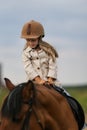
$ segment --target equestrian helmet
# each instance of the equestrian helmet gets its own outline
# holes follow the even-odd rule
[[[33,38],[44,37],[44,29],[42,25],[38,22],[36,21],[32,20],[29,22],[25,23],[22,29],[21,34],[21,38],[28,39],[29,38]]]

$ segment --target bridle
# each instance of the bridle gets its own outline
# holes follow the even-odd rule
[[[42,124],[41,121],[38,116],[36,111],[34,110],[32,106],[34,105],[36,92],[36,88],[34,84],[33,83],[32,92],[33,90],[33,94],[32,97],[28,100],[30,101],[22,101],[22,103],[29,105],[29,108],[27,112],[26,117],[23,124],[22,130],[29,130],[29,123],[32,111],[34,113],[37,123],[38,123],[42,130],[46,130],[45,129]],[[45,86],[46,87],[51,88],[51,87],[48,83],[48,81]],[[24,86],[23,85],[23,87],[24,87]]]
[[[22,128],[21,130],[29,130],[29,122],[31,117],[32,111],[34,113],[37,123],[39,124],[42,130],[46,130],[43,128],[43,126],[38,116],[36,111],[34,110],[32,106],[34,105],[35,97],[35,90],[34,89],[36,88],[32,88],[33,92],[33,94],[31,98],[30,97],[29,101],[22,101],[22,103],[28,105],[29,107],[28,112],[27,110],[26,116],[23,123]],[[35,87],[35,86],[34,85],[34,87]]]

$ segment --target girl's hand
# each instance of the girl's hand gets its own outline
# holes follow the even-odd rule
[[[50,77],[49,76],[47,80],[49,84],[54,84],[55,81],[56,80]]]
[[[38,76],[34,79],[35,83],[40,84],[45,84],[46,81],[40,78],[40,76]]]

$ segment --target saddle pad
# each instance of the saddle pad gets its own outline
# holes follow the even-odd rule
[[[79,129],[80,130],[82,129],[85,123],[85,117],[84,112],[81,105],[79,103],[75,98],[68,96],[66,96],[68,103],[69,103],[75,117],[78,123]]]

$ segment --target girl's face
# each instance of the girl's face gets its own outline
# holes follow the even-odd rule
[[[34,48],[38,45],[39,41],[39,39],[38,38],[34,39],[36,38],[32,39],[34,38],[30,39],[26,39],[27,41],[28,46],[29,46],[33,49]]]

